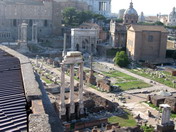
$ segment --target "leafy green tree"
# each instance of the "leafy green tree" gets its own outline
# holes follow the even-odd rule
[[[126,51],[119,51],[121,52],[117,52],[115,58],[114,59],[114,63],[119,66],[121,67],[125,67],[128,66],[129,62],[129,60],[127,54],[124,52]]]
[[[99,14],[95,14],[90,11],[79,11],[72,7],[68,7],[70,8],[65,8],[62,14],[63,16],[63,23],[67,25],[73,26],[81,24],[84,22],[88,21],[92,19],[94,19],[97,23],[97,21],[101,21],[105,22],[107,20],[104,16]]]
[[[97,21],[106,21],[106,19],[103,15],[99,14],[93,14],[93,18]]]
[[[119,23],[123,23],[123,19],[116,19],[116,22]]]
[[[153,24],[156,25],[163,26],[164,24],[162,22],[158,21]]]
[[[79,11],[77,14],[77,21],[80,25],[81,24],[84,22],[91,20],[93,17],[93,13],[89,11]]]
[[[76,18],[78,13],[76,9],[72,7],[68,7],[70,8],[65,8],[63,12],[63,19],[65,24],[72,25],[74,23],[75,23]]]

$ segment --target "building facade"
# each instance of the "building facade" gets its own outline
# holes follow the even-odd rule
[[[87,3],[89,7],[89,10],[94,12],[95,13],[103,15],[106,17],[110,17],[111,15],[111,0],[77,0],[79,1],[83,1]]]
[[[131,1],[130,6],[125,12],[123,18],[123,23],[126,24],[136,24],[138,21],[138,15],[137,11],[133,8],[133,4]]]
[[[168,31],[162,26],[153,26],[135,25],[131,25],[128,30],[127,33],[127,53],[130,58],[135,61],[143,60],[147,61],[160,59],[164,59],[166,54],[166,50],[167,40]]]
[[[51,36],[49,35],[53,34],[53,29],[58,29],[56,28],[60,26],[59,20],[56,18],[54,18],[53,11],[54,13],[53,5],[53,1],[45,0],[19,0],[5,0],[0,2],[0,42],[7,41],[16,41],[18,38],[18,30],[20,26],[21,23],[25,20],[25,21],[28,25],[28,40],[32,40],[32,28],[33,24],[37,24],[38,34],[38,38],[42,37]],[[56,23],[55,21],[57,21],[57,25]]]
[[[97,49],[95,48],[97,48],[98,36],[98,30],[96,29],[88,29],[74,28],[76,29],[71,29],[71,47],[73,51],[80,51],[84,53],[95,54],[96,54]]]
[[[111,20],[110,25],[110,37],[111,35],[110,41],[113,47],[118,47],[118,48],[122,47],[126,47],[126,43],[127,31],[127,26],[121,23],[121,24],[116,22],[116,21]]]
[[[118,18],[119,19],[123,19],[124,13],[125,13],[125,9],[121,9],[120,11],[119,9]]]
[[[107,34],[108,36],[107,32],[104,31],[102,27],[95,23],[85,23],[87,22],[83,23],[79,26],[79,28],[84,29],[94,29],[98,30],[98,40],[100,43],[103,42],[107,40]]]

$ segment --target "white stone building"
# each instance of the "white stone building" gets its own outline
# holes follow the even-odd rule
[[[174,7],[172,12],[168,15],[168,21],[167,25],[170,26],[176,26],[176,12],[175,7]]]
[[[89,10],[94,12],[95,13],[103,15],[106,17],[110,17],[111,15],[111,0],[77,0],[79,1],[83,1],[87,3],[89,7]]]
[[[99,33],[98,35],[98,30],[96,29],[87,29],[73,28],[75,29],[71,29],[71,47],[73,51],[80,51],[84,53],[96,54],[97,48],[96,50],[97,46],[98,38]]]

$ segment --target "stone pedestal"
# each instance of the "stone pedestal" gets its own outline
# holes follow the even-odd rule
[[[168,123],[170,124],[164,125],[157,125],[157,131],[160,132],[173,132],[174,130],[174,128],[175,126],[173,122]]]
[[[87,79],[87,83],[89,83],[93,85],[96,85],[96,78],[93,74],[93,71],[90,71],[90,75]]]
[[[173,132],[174,130],[174,126],[175,128],[174,122],[170,121],[171,108],[170,107],[168,104],[161,104],[160,106],[162,109],[162,115],[161,124],[157,125],[157,131],[160,132]]]
[[[28,53],[29,51],[29,49],[26,42],[20,42],[19,45],[19,49],[17,49],[18,52],[23,53]]]

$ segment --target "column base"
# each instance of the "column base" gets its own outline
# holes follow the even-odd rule
[[[67,121],[67,116],[65,115],[60,115],[60,117],[63,122],[66,121]]]
[[[76,114],[75,113],[71,113],[69,119],[70,120],[75,120],[76,118]]]
[[[173,132],[174,130],[174,128],[175,126],[173,122],[168,123],[170,124],[162,125],[157,125],[157,131],[162,132]]]

